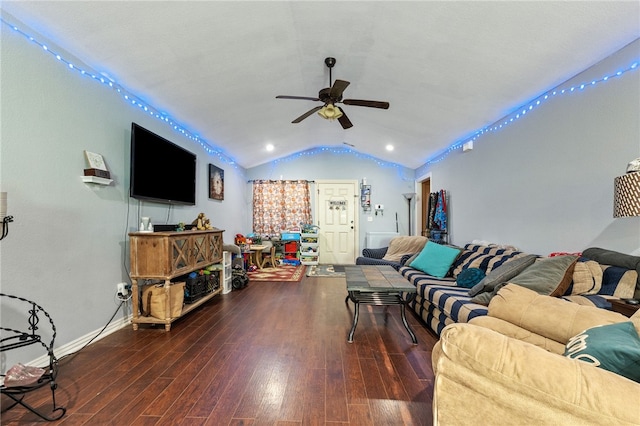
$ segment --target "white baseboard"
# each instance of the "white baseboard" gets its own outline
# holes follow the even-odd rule
[[[62,346],[54,348],[55,356],[59,359],[66,355],[71,354],[79,350],[100,332],[101,328],[100,328]],[[128,316],[112,322],[104,330],[92,343],[93,343],[131,324],[132,315],[130,313]],[[38,366],[45,366],[49,364],[49,359],[47,355],[44,355],[27,364],[27,365]]]

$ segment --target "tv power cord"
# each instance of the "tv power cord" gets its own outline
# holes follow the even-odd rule
[[[64,360],[69,357],[74,357],[84,349],[103,333],[110,323],[111,323],[122,306],[123,306],[125,302],[124,300],[119,303],[117,308],[111,317],[100,331],[92,338],[79,349],[76,351],[65,355],[58,359],[58,361]]]

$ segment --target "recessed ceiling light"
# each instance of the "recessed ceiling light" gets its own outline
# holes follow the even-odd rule
[[[388,151],[392,151],[394,150],[394,146],[390,144],[387,144],[386,146],[386,150]]]
[[[269,151],[269,152],[274,150],[274,145],[272,144],[267,144],[266,146],[266,150]]]

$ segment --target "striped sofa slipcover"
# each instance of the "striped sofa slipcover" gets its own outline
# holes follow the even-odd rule
[[[486,274],[511,259],[515,259],[527,255],[523,252],[495,247],[472,244],[467,244],[452,266],[449,276],[441,279],[429,275],[408,266],[401,266],[398,270],[404,277],[416,287],[416,297],[409,305],[425,323],[431,329],[438,335],[446,325],[458,322],[467,322],[478,315],[486,315],[488,311],[487,306],[480,305],[472,302],[468,294],[469,289],[456,286],[456,277],[467,268],[473,267],[482,269]]]
[[[523,252],[490,246],[467,244],[452,266],[449,275],[442,279],[431,276],[408,266],[402,266],[397,270],[416,287],[416,297],[409,305],[432,331],[439,335],[445,326],[452,323],[467,322],[473,318],[487,314],[488,310],[487,306],[473,303],[468,295],[469,289],[456,286],[456,277],[464,270],[471,267],[480,268],[487,274],[507,262],[528,255]],[[573,283],[563,298],[571,302],[590,305],[606,309],[611,309],[608,298],[625,298],[640,297],[640,257],[626,255],[608,250],[591,248],[584,251],[583,256],[579,261],[584,262],[591,260],[599,262],[603,272],[601,286],[587,293],[572,292],[575,287]]]

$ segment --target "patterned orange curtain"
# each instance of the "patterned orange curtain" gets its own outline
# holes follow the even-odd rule
[[[281,180],[273,181],[261,180],[253,182],[253,232],[260,234],[274,234],[297,227],[303,224],[311,223],[311,214],[309,185],[307,181],[285,181]]]

